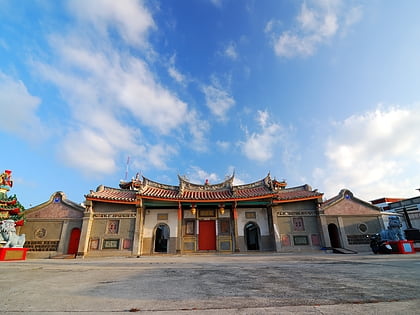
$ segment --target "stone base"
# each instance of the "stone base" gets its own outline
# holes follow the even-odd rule
[[[392,253],[395,254],[415,254],[416,252],[414,248],[413,241],[411,240],[402,240],[398,241],[388,241],[392,248]]]
[[[0,261],[5,261],[22,260],[26,260],[26,254],[28,250],[28,248],[0,248]]]

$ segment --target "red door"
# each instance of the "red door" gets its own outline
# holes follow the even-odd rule
[[[215,222],[214,220],[210,220],[208,221],[199,221],[199,250],[216,250],[216,229]]]
[[[68,248],[68,254],[77,254],[79,243],[81,230],[78,228],[73,228],[71,232],[70,237]]]

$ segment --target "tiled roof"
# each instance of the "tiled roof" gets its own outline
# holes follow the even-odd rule
[[[201,185],[188,182],[185,178],[179,177],[180,182],[180,186],[171,186],[158,183],[145,178],[143,178],[143,186],[139,190],[139,194],[143,197],[148,197],[160,199],[193,200],[227,200],[256,198],[273,194],[274,192],[266,185],[264,180],[259,181],[254,183],[240,186],[232,186],[233,177],[229,178],[221,183],[212,185],[210,184],[205,184]]]
[[[178,196],[178,191],[176,190],[167,189],[156,187],[149,186],[144,188],[140,191],[140,195],[143,196],[155,197],[165,199],[176,199]]]
[[[122,187],[129,187],[132,189],[119,189],[102,186],[99,186],[96,192],[92,191],[85,197],[89,199],[98,199],[114,201],[118,201],[135,202],[136,196],[148,199],[175,201],[222,201],[247,200],[269,198],[273,198],[274,202],[278,202],[307,199],[316,199],[323,194],[313,190],[307,185],[285,189],[274,186],[268,174],[268,176],[261,180],[256,182],[244,185],[233,186],[233,176],[221,183],[212,185],[207,183],[202,185],[190,183],[185,178],[179,177],[180,185],[176,186],[168,185],[155,182],[143,177],[143,181],[136,181],[136,185],[129,186],[125,182]]]
[[[311,187],[307,185],[302,185],[304,186],[300,186],[292,188],[281,190],[278,191],[275,201],[279,202],[284,201],[300,199],[314,199],[322,197],[323,194],[311,189]]]
[[[96,191],[91,190],[89,194],[85,196],[88,199],[93,199],[112,200],[116,201],[135,202],[136,198],[136,191],[132,190],[127,190],[119,189],[103,186],[102,185],[98,187]]]

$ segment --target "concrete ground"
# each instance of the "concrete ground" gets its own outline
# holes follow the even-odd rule
[[[30,259],[22,261],[0,263],[0,313],[11,314],[20,313],[39,314],[120,313],[137,312],[147,314],[420,314],[420,254],[402,255],[378,255],[368,254],[346,255],[321,253],[317,254],[267,254],[239,255],[157,256],[133,258],[57,259]]]

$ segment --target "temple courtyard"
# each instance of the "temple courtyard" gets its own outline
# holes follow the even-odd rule
[[[400,255],[375,255],[370,253],[347,255],[320,252],[315,254],[274,254],[236,255],[178,255],[145,256],[138,258],[33,259],[0,263],[1,276],[0,287],[2,294],[1,313],[59,314],[66,313],[119,313],[138,312],[144,314],[417,314],[420,307],[420,254]]]

